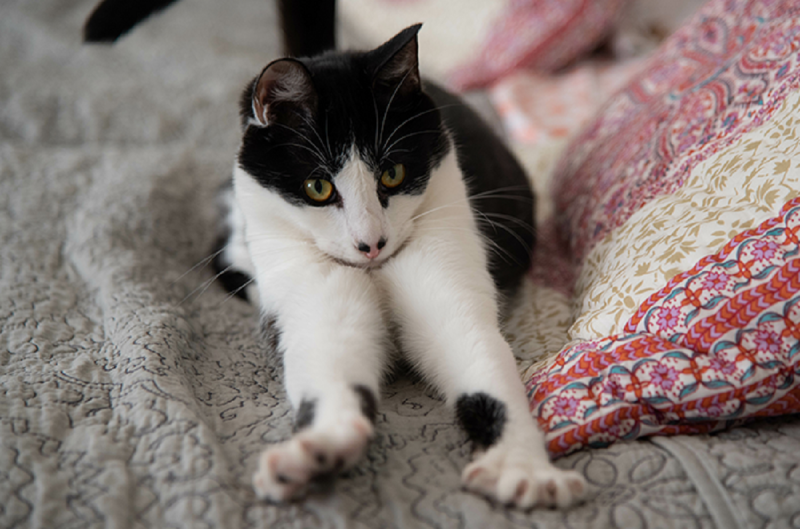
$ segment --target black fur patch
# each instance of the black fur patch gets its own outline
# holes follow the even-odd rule
[[[294,432],[298,431],[311,425],[314,419],[316,401],[312,400],[304,400],[301,403],[297,410],[295,417]]]
[[[363,415],[374,424],[376,420],[377,412],[377,400],[372,390],[363,385],[355,385],[353,388],[361,400],[361,410]]]
[[[246,286],[252,282],[250,276],[239,271],[230,269],[226,270],[227,266],[222,259],[222,254],[218,253],[212,261],[212,267],[224,289],[231,294],[245,301],[249,301],[246,290]]]
[[[113,42],[133,28],[136,24],[148,17],[152,14],[163,9],[171,4],[176,0],[105,0],[97,5],[85,24],[84,29],[84,41],[89,42]]]
[[[226,291],[243,300],[249,301],[246,290],[246,286],[250,283],[252,278],[246,274],[237,270],[231,268],[229,263],[224,260],[224,254],[223,250],[228,243],[231,234],[229,227],[225,226],[222,232],[218,237],[214,249],[214,257],[212,261],[212,268],[218,279]],[[226,187],[231,186],[230,182]]]
[[[337,202],[313,203],[304,192],[303,182],[309,178],[329,179],[336,187],[336,177],[348,159],[353,148],[372,171],[376,182],[382,173],[400,163],[406,167],[406,179],[394,189],[380,187],[379,199],[385,208],[391,201],[391,197],[398,194],[420,194],[425,191],[432,171],[441,161],[451,148],[440,113],[432,100],[423,92],[411,90],[408,94],[397,91],[399,82],[384,86],[378,81],[385,66],[394,56],[401,44],[415,43],[416,30],[401,33],[386,45],[368,52],[325,53],[316,57],[296,59],[304,66],[310,77],[313,96],[305,98],[316,101],[315,106],[297,108],[299,118],[287,124],[278,119],[266,126],[251,124],[255,80],[247,85],[239,102],[244,132],[238,158],[238,165],[263,186],[278,193],[287,201],[298,206],[326,207]],[[416,56],[409,55],[408,68],[416,73]],[[272,104],[283,104],[278,98]]]
[[[477,212],[478,225],[484,237],[493,242],[488,248],[490,260],[490,272],[498,289],[505,295],[509,295],[515,291],[531,264],[531,252],[535,245],[534,218],[534,196],[524,169],[503,142],[477,114],[455,96],[430,83],[424,83],[425,91],[440,108],[445,123],[453,135],[459,164],[465,175],[472,208]]]
[[[456,403],[456,414],[459,422],[465,430],[471,441],[480,447],[488,447],[494,444],[502,435],[506,419],[505,404],[482,392],[460,396]]]
[[[278,5],[283,35],[284,51],[286,55],[296,57],[305,57],[315,55],[335,48],[335,18],[336,4],[335,0],[279,0]]]

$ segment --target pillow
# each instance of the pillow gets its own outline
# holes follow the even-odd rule
[[[666,42],[632,83],[615,95],[565,152],[555,172],[553,189],[559,234],[565,239],[578,270],[573,295],[574,322],[568,332],[570,342],[550,362],[527,380],[532,410],[547,433],[549,450],[556,456],[585,446],[604,445],[620,438],[712,431],[746,418],[800,412],[800,160],[800,145],[794,131],[800,103],[800,1],[711,0],[695,17]]]
[[[494,22],[476,57],[452,71],[447,79],[450,86],[462,90],[483,87],[519,69],[532,69],[544,72],[552,72],[564,67],[577,58],[595,48],[610,31],[625,4],[625,0],[510,0],[505,10]]]
[[[459,90],[484,86],[517,69],[531,68],[543,71],[552,71],[562,67],[596,46],[609,31],[626,0],[459,0],[457,10],[451,0],[340,0],[337,5],[339,17],[339,39],[346,47],[367,48],[379,45],[390,35],[414,23],[424,22],[424,28],[420,33],[420,63],[422,74]]]

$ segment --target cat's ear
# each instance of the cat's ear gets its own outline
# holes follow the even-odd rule
[[[370,53],[374,65],[373,87],[401,97],[417,95],[421,90],[421,83],[418,64],[418,47],[417,36],[422,24],[416,24],[403,30],[394,37]]]
[[[265,126],[275,122],[290,126],[296,125],[303,120],[311,120],[316,113],[318,98],[310,74],[302,63],[293,59],[279,59],[267,65],[253,85],[251,104],[253,117],[260,125]]]

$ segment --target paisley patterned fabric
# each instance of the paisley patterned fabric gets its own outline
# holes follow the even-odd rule
[[[710,2],[694,19],[675,34],[649,63],[645,71],[607,103],[599,118],[575,139],[557,172],[555,196],[558,208],[565,212],[561,219],[576,258],[583,258],[593,246],[654,197],[671,192],[682,186],[688,173],[697,163],[736,141],[743,133],[765,123],[787,95],[800,85],[800,3],[793,1],[726,0]]]
[[[549,448],[552,453],[563,453],[588,444],[596,445],[651,434],[698,433],[726,427],[729,421],[745,417],[778,415],[800,411],[800,353],[800,198],[789,201],[780,217],[770,219],[756,229],[744,232],[729,242],[721,252],[700,261],[694,268],[675,277],[668,285],[649,298],[625,326],[626,334],[576,344],[563,351],[552,365],[529,380],[529,388],[539,422],[549,433]]]
[[[555,174],[555,199],[561,211],[558,224],[579,270],[572,297],[574,321],[567,333],[570,342],[527,382],[533,412],[548,434],[548,447],[553,454],[649,435],[710,432],[750,418],[800,412],[800,148],[794,130],[800,105],[800,2],[712,0],[691,22],[670,39],[633,82],[615,96],[565,153]]]

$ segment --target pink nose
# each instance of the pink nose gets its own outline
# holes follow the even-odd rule
[[[380,253],[383,247],[385,247],[386,243],[385,239],[381,238],[375,245],[370,245],[364,242],[359,242],[358,246],[358,250],[362,252],[369,259],[375,259]]]

